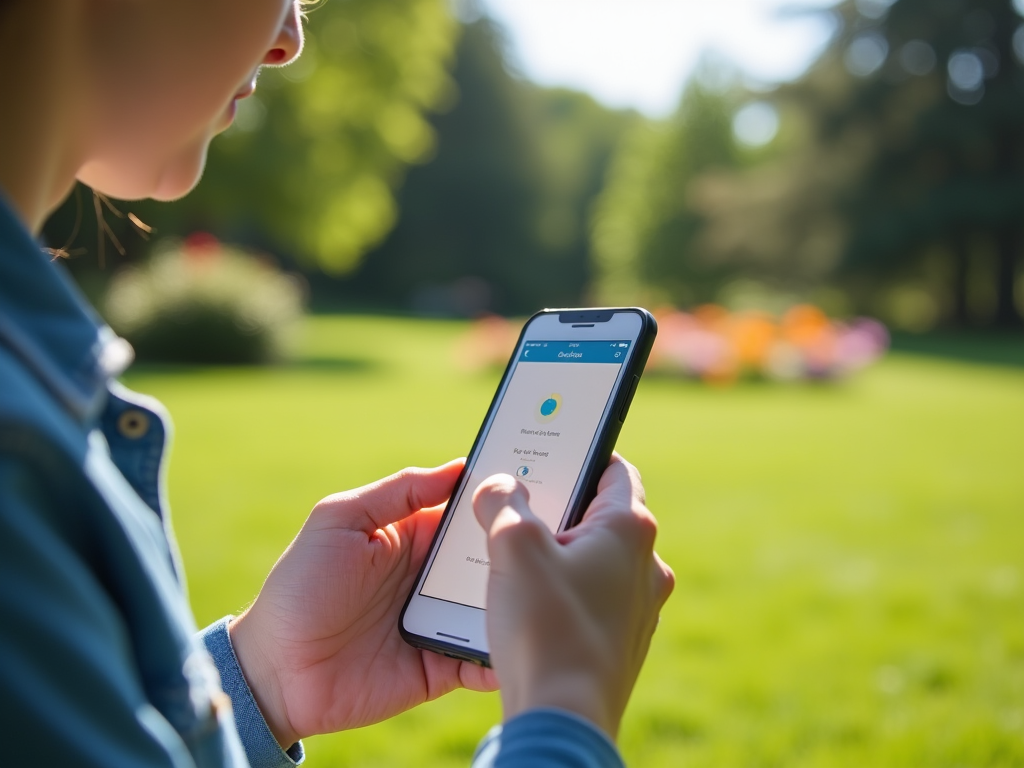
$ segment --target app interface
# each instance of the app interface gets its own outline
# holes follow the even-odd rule
[[[499,472],[515,476],[529,489],[531,510],[554,532],[560,525],[596,434],[601,419],[632,342],[624,340],[592,341],[526,341],[491,426],[422,588],[421,595],[484,609],[489,562],[486,537],[474,516],[471,498],[482,480]]]

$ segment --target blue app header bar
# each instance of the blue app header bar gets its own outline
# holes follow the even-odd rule
[[[632,342],[625,340],[591,341],[529,341],[525,343],[519,358],[519,362],[535,362],[539,363],[568,362],[619,364],[625,361]]]

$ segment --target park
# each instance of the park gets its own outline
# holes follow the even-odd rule
[[[1010,766],[1024,761],[1024,572],[1019,551],[1024,535],[1024,489],[1020,469],[1024,415],[1024,364],[1017,345],[996,346],[990,362],[965,359],[948,355],[896,351],[860,376],[839,384],[747,384],[715,389],[675,377],[649,376],[641,385],[618,445],[642,470],[651,508],[659,517],[658,551],[675,568],[679,585],[662,615],[648,661],[626,714],[620,746],[629,765]],[[466,323],[356,316],[310,318],[297,360],[280,368],[140,366],[128,375],[128,385],[159,397],[172,412],[176,427],[170,470],[170,495],[194,610],[200,625],[245,607],[315,501],[329,493],[370,482],[407,465],[434,466],[468,451],[501,369],[464,373],[453,358]],[[375,727],[308,740],[310,766],[465,766],[481,734],[501,717],[497,696],[458,692]]]
[[[773,0],[756,3],[821,34],[801,71],[767,80],[710,50],[697,57],[660,114],[637,103],[612,103],[576,85],[534,79],[508,11],[526,0],[328,0],[303,6],[308,34],[303,55],[291,66],[266,70],[210,153],[202,182],[175,203],[113,200],[80,184],[44,226],[43,239],[106,321],[136,349],[123,383],[164,402],[174,423],[167,490],[197,625],[244,611],[318,499],[414,466],[433,467],[468,453],[524,318],[545,306],[646,306],[658,315],[662,331],[617,446],[643,475],[648,505],[660,521],[656,548],[677,576],[623,723],[618,747],[634,768],[1024,766],[1024,55],[1024,2],[1014,0],[837,0],[795,10]],[[499,695],[458,691],[375,726],[305,739],[308,766],[466,766],[482,736],[502,718]],[[591,10],[551,0],[540,24],[577,14],[563,38],[585,37]],[[723,10],[681,2],[695,28]],[[619,12],[623,30],[640,28],[632,7]]]

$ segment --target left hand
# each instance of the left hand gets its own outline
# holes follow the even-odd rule
[[[407,469],[368,486],[326,498],[316,505],[297,537],[274,566],[254,604],[228,628],[246,679],[277,741],[285,748],[306,736],[374,724],[460,687],[481,691],[497,690],[497,680],[491,670],[411,647],[400,637],[398,616],[424,560],[445,503],[462,468],[462,459],[434,469]]]

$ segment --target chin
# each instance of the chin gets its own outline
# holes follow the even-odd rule
[[[159,185],[146,197],[161,202],[171,202],[184,197],[196,187],[201,177],[201,168],[194,174],[177,174],[171,177],[162,178]]]
[[[195,188],[201,178],[206,162],[207,142],[200,145],[147,172],[119,173],[108,165],[97,163],[86,164],[79,172],[78,179],[98,192],[118,200],[135,200],[150,199],[167,202],[182,198]]]
[[[176,200],[185,196],[195,188],[201,179],[206,163],[208,142],[204,142],[190,157],[179,159],[163,168],[153,190],[148,196],[155,200],[167,202]]]

